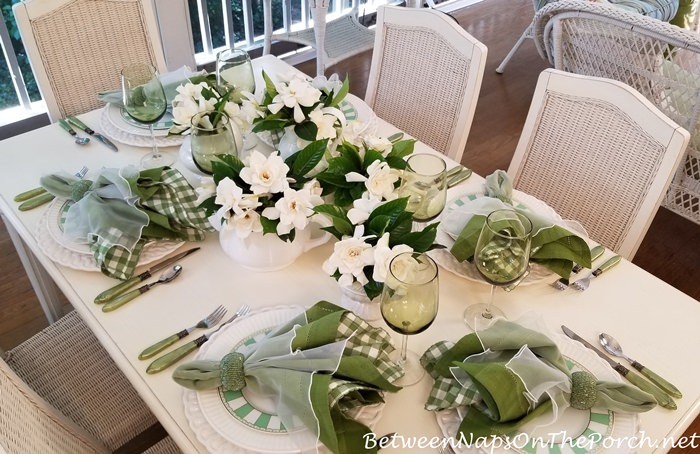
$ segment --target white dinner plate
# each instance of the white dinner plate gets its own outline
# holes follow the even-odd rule
[[[528,446],[525,435],[514,434],[511,438],[513,445],[509,451],[503,447],[491,450],[489,446],[480,446],[483,452],[491,452],[495,454],[550,454],[567,453],[588,454],[622,454],[630,452],[631,448],[619,447],[614,442],[612,448],[606,448],[604,440],[632,440],[639,431],[639,414],[615,412],[607,409],[593,408],[586,411],[568,408],[550,425],[531,430],[546,421],[547,416],[542,416],[528,423],[518,434],[529,434],[528,438],[541,437],[543,442]],[[563,335],[555,334],[552,338],[557,344],[571,370],[588,370],[601,381],[622,382],[621,378],[608,364],[589,349]],[[461,408],[436,412],[436,418],[444,437],[458,440],[457,431],[461,422]],[[561,436],[564,434],[576,443],[576,449],[572,449],[571,441],[562,444]],[[598,443],[590,443],[576,442],[580,435]],[[459,448],[455,447],[455,451],[460,454],[475,451],[463,447]],[[559,434],[554,440],[552,434]]]
[[[67,200],[56,198],[50,204],[43,213],[37,225],[36,230],[37,243],[40,249],[53,261],[69,268],[85,271],[92,271],[101,272],[87,244],[83,245],[67,241],[62,235],[59,225],[59,216]],[[181,241],[153,241],[146,244],[141,253],[138,264],[140,266],[160,260],[176,250],[185,243]],[[61,241],[56,240],[55,235],[59,237]]]
[[[125,144],[140,147],[152,147],[153,143],[148,129],[134,126],[125,122],[121,116],[120,108],[109,103],[102,111],[100,118],[100,123],[103,133],[110,138]],[[177,146],[181,144],[184,138],[180,135],[168,135],[168,129],[154,130],[155,143],[160,147]]]
[[[451,254],[450,250],[455,243],[455,238],[449,234],[439,224],[435,241],[447,248],[433,250],[428,253],[441,267],[459,276],[475,282],[490,285],[483,279],[474,265],[466,260],[462,262]],[[526,207],[542,215],[555,220],[561,220],[560,216],[550,207],[545,203],[534,197],[516,190],[513,193],[514,204]],[[540,282],[546,279],[552,279],[556,276],[551,270],[544,266],[531,262],[529,275],[518,285],[524,286]],[[459,207],[476,199],[485,196],[484,194],[470,193],[456,196],[447,203],[440,217],[444,217]]]
[[[294,454],[300,452],[281,424],[270,403],[264,396],[254,395],[245,389],[241,392],[224,392],[219,389],[199,392],[184,388],[183,399],[186,416],[199,441],[213,454],[233,453],[237,454],[254,453],[283,454]],[[306,309],[299,306],[277,306],[256,311],[225,326],[197,351],[196,360],[219,360],[226,354],[239,348],[244,344],[254,343],[266,334],[270,329],[286,322]],[[361,407],[354,417],[371,428],[379,419],[383,408],[383,404]],[[320,445],[319,452],[324,453],[329,452],[324,446]]]

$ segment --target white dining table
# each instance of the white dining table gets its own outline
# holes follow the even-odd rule
[[[232,313],[244,303],[255,309],[284,305],[308,306],[320,300],[340,302],[340,289],[336,281],[322,271],[321,264],[332,252],[331,242],[303,254],[291,266],[275,272],[252,272],[242,268],[224,254],[213,232],[204,241],[181,247],[201,246],[201,250],[182,260],[182,276],[168,285],[162,285],[116,311],[106,314],[93,301],[96,295],[117,283],[98,272],[76,270],[51,261],[38,245],[36,232],[44,207],[21,213],[13,196],[38,184],[39,176],[61,170],[72,172],[84,165],[93,170],[137,164],[147,149],[119,144],[119,152],[113,152],[95,141],[88,146],[79,147],[56,123],[0,142],[0,211],[94,333],[184,453],[204,453],[208,452],[191,427],[183,406],[183,389],[171,379],[172,368],[155,375],[146,374],[147,362],[136,358],[146,346],[191,324],[222,303]],[[659,407],[640,415],[641,428],[647,440],[637,453],[668,452],[670,440],[677,440],[700,412],[700,363],[696,358],[700,347],[700,303],[624,259],[619,266],[595,279],[584,293],[570,289],[560,291],[549,285],[554,278],[519,287],[510,293],[498,292],[495,303],[512,321],[527,313],[538,315],[551,331],[559,333],[563,323],[594,344],[600,331],[610,333],[622,343],[626,352],[676,385],[684,393],[675,412]],[[434,324],[424,332],[409,337],[408,348],[420,354],[438,340],[455,341],[469,332],[461,317],[466,305],[488,301],[489,286],[440,269],[440,309]],[[422,409],[432,382],[427,375],[418,384],[386,396],[386,405],[374,431],[379,435],[394,432],[408,440],[428,442],[443,437],[434,414]],[[266,56],[254,61],[257,74],[263,68],[274,75],[294,68],[274,57]],[[449,192],[483,192],[483,177],[475,175]],[[99,131],[101,110],[79,116],[86,123]],[[387,136],[397,131],[393,126],[377,118],[378,135]],[[196,185],[197,177],[178,162],[174,165]],[[387,452],[418,452],[416,447],[388,447]],[[415,151],[436,153],[419,141]],[[165,152],[177,154],[178,147],[170,147]],[[428,452],[437,452],[436,448],[423,447]],[[398,342],[400,336],[387,328]],[[605,258],[614,254],[606,250]]]

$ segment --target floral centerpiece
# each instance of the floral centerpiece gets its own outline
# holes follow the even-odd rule
[[[267,156],[255,150],[244,161],[234,156],[220,156],[221,161],[213,161],[213,177],[202,179],[202,184],[197,190],[201,207],[205,209],[211,224],[218,230],[234,230],[238,237],[245,239],[253,233],[274,233],[284,241],[294,241],[295,229],[306,229],[314,212],[314,207],[323,203],[321,197],[321,188],[317,180],[307,177],[308,173],[322,158],[327,146],[327,140],[315,141],[285,161],[276,152]]]
[[[177,94],[172,101],[173,126],[169,129],[169,134],[190,134],[192,130],[192,119],[197,115],[202,126],[214,127],[219,121],[223,112],[230,118],[234,121],[241,131],[247,131],[251,128],[252,119],[258,115],[255,105],[246,98],[253,96],[249,93],[245,93],[240,102],[234,102],[235,91],[226,86],[217,85],[215,81],[216,77],[212,74],[191,77],[188,82],[177,87],[176,90]]]
[[[328,160],[328,168],[316,176],[325,188],[331,188],[326,193],[333,194],[335,203],[316,206],[315,211],[330,217],[333,226],[324,229],[339,239],[332,254],[323,264],[324,271],[335,278],[341,286],[347,287],[357,283],[362,286],[367,297],[374,300],[381,292],[391,258],[403,252],[424,252],[441,246],[434,243],[436,235],[437,223],[432,224],[419,231],[412,231],[413,221],[411,212],[407,211],[408,199],[397,197],[401,170],[406,167],[405,157],[413,151],[415,140],[400,140],[396,137],[393,142],[387,139],[370,138],[359,146],[347,141],[338,146],[335,156]]]
[[[345,116],[339,106],[348,93],[349,86],[347,78],[341,83],[335,75],[328,79],[322,76],[312,79],[296,74],[276,83],[263,71],[262,75],[265,83],[265,89],[261,101],[257,103],[251,95],[247,100],[258,111],[252,115],[252,131],[256,133],[270,133],[273,137],[272,143],[277,146],[282,133],[288,134],[293,133],[294,137],[300,139],[293,149],[303,148],[308,142],[324,139],[334,140],[339,137],[346,122]]]

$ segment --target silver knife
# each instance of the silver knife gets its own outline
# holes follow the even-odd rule
[[[109,148],[116,152],[118,151],[118,148],[108,139],[101,134],[96,132],[83,123],[83,122],[76,117],[72,116],[67,116],[67,121],[74,126],[82,130],[89,135],[93,136],[95,138]]]
[[[652,395],[656,400],[659,405],[665,408],[675,410],[677,407],[673,399],[668,394],[658,387],[638,374],[634,372],[608,357],[594,346],[565,326],[563,324],[561,327],[564,333],[569,337],[581,343],[607,362],[615,371],[642,390]]]
[[[241,311],[238,311],[230,318],[222,323],[215,329],[208,333],[204,334],[198,338],[183,345],[161,356],[155,360],[147,367],[146,372],[149,374],[154,374],[163,371],[190,353],[203,345],[210,337],[224,326],[230,323],[242,315]]]
[[[200,249],[200,247],[195,247],[178,254],[159,263],[137,276],[132,277],[101,293],[93,300],[97,304],[103,304],[124,293],[125,291],[139,283],[149,278],[158,271],[165,268],[178,261],[190,254]]]

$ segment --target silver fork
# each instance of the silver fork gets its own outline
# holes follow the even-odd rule
[[[220,305],[211,313],[191,327],[182,330],[154,344],[142,351],[138,358],[142,360],[150,358],[164,349],[192,333],[195,329],[212,327],[218,323],[223,317],[226,314],[227,310],[224,306]]]
[[[24,202],[19,205],[18,210],[25,211],[35,208],[49,202],[56,197],[52,194],[48,193],[43,187],[39,187],[19,194],[13,200],[17,202]],[[81,179],[87,174],[88,169],[85,165],[81,169],[74,174],[77,178]]]
[[[222,323],[214,330],[201,336],[198,338],[183,345],[160,357],[155,360],[147,367],[146,371],[148,374],[152,374],[160,372],[166,369],[183,358],[191,352],[202,346],[209,338],[223,327],[236,319],[245,315],[249,312],[250,308],[246,305],[243,305],[232,317]]]
[[[576,290],[583,291],[587,289],[589,285],[591,280],[606,271],[618,264],[621,260],[620,256],[616,255],[609,259],[585,278],[580,279],[570,285],[576,289]]]

